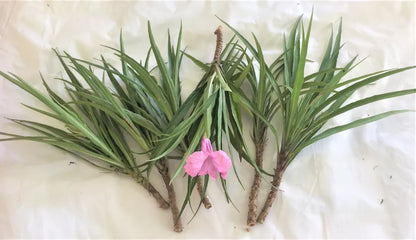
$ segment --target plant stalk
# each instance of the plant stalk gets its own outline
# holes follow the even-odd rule
[[[216,47],[214,55],[214,63],[219,64],[220,62],[221,55],[222,51],[223,39],[222,26],[219,26],[215,31],[214,33],[217,37],[216,43]]]
[[[202,178],[203,177],[199,176],[197,178],[197,189],[202,199],[202,202],[204,206],[206,209],[210,209],[212,206],[209,200],[203,192],[203,183]]]
[[[273,177],[272,184],[270,191],[261,211],[257,219],[258,224],[259,223],[263,223],[265,220],[276,198],[283,174],[287,166],[286,162],[287,160],[287,154],[286,152],[281,150],[278,156],[277,162],[276,164],[275,173]]]
[[[169,169],[167,165],[166,158],[161,158],[156,165],[158,170],[162,177],[168,193],[169,204],[171,208],[172,218],[175,232],[182,232],[183,228],[180,216],[179,215],[179,210],[177,205],[176,196],[173,184],[170,184],[171,179],[169,173]]]
[[[131,173],[132,177],[134,178],[136,182],[140,184],[145,188],[146,188],[149,193],[155,198],[160,208],[165,209],[169,208],[169,204],[160,194],[146,178],[137,173]]]
[[[257,207],[258,199],[258,194],[260,187],[261,181],[261,177],[258,171],[256,169],[253,182],[249,198],[248,210],[247,223],[248,226],[254,226],[256,223],[257,211],[258,205]],[[263,156],[265,145],[264,141],[261,141],[255,145],[256,151],[256,156],[255,160],[258,167],[260,170],[263,166]]]

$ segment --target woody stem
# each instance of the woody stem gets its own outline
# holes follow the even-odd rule
[[[149,193],[154,197],[158,204],[160,208],[165,209],[169,208],[169,204],[160,194],[153,186],[148,180],[148,179],[139,174],[135,173],[132,173],[131,175],[136,182],[140,184],[145,188],[146,188]]]
[[[256,222],[257,212],[258,194],[261,182],[261,177],[258,171],[256,169],[253,182],[249,198],[248,210],[247,223],[248,226],[254,226]],[[264,148],[265,148],[265,143],[262,141],[255,145],[256,151],[256,158],[255,160],[258,167],[258,168],[262,168]]]
[[[223,40],[222,26],[219,26],[214,33],[217,36],[216,45],[214,56],[214,62],[218,64],[220,63],[220,59],[222,50]]]
[[[202,178],[203,177],[199,176],[197,178],[197,189],[202,199],[202,203],[203,203],[205,208],[208,209],[210,209],[212,206],[209,200],[206,196],[203,191],[203,183]]]
[[[173,184],[170,184],[171,178],[170,178],[168,166],[165,158],[159,159],[156,165],[158,170],[161,175],[165,185],[168,193],[169,203],[169,204],[171,208],[172,218],[174,226],[174,231],[177,232],[182,232],[183,228],[181,220],[179,215],[179,211],[176,200],[176,195],[174,189]]]
[[[278,156],[275,172],[272,182],[272,186],[268,195],[268,196],[258,217],[257,220],[258,223],[263,223],[265,220],[276,198],[278,189],[280,185],[283,174],[287,166],[287,156],[286,152],[281,150]]]

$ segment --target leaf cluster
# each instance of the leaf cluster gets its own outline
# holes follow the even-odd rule
[[[253,34],[255,44],[253,45],[235,29],[223,21],[239,38],[247,49],[252,57],[259,65],[257,77],[253,67],[245,80],[251,85],[252,99],[247,92],[239,91],[239,85],[230,86],[237,95],[243,105],[253,117],[254,121],[253,134],[253,140],[255,144],[264,141],[265,129],[271,129],[274,134],[278,146],[285,159],[282,165],[287,166],[301,150],[319,140],[340,132],[378,120],[391,115],[408,111],[409,110],[393,110],[357,120],[344,125],[337,126],[321,131],[328,121],[341,114],[367,104],[386,99],[415,93],[416,89],[411,89],[389,92],[368,97],[345,105],[346,101],[359,89],[386,77],[414,68],[414,66],[380,71],[345,80],[345,76],[361,62],[356,63],[357,56],[352,59],[345,65],[341,67],[337,64],[339,53],[342,47],[341,41],[342,21],[339,25],[336,36],[332,33],[326,50],[318,71],[309,75],[305,75],[305,66],[308,62],[307,58],[313,13],[305,30],[301,17],[296,21],[288,37],[284,37],[283,54],[279,56],[269,65],[265,61],[260,45],[255,35]],[[276,126],[273,122],[273,118],[278,111],[282,120],[282,125]],[[252,63],[248,56],[246,62]],[[280,129],[280,134],[275,130]]]

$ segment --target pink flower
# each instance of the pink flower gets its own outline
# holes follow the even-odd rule
[[[192,177],[199,175],[205,175],[207,174],[215,180],[217,179],[217,173],[220,173],[222,178],[226,179],[228,171],[231,165],[231,160],[224,151],[213,151],[211,143],[208,138],[203,137],[201,144],[201,151],[197,151],[193,153],[186,159],[186,163],[184,167],[186,173],[187,173]]]

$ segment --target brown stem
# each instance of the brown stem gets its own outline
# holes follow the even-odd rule
[[[248,210],[247,223],[248,226],[254,226],[256,222],[257,212],[257,208],[258,208],[257,204],[258,200],[258,194],[261,182],[261,177],[258,171],[256,170],[255,169],[255,174],[249,198]],[[256,144],[256,163],[258,167],[258,168],[262,168],[263,158],[263,156],[265,145],[263,142],[258,143],[260,144]]]
[[[281,150],[278,157],[276,166],[275,173],[273,177],[272,186],[268,195],[268,196],[258,217],[257,220],[258,223],[263,223],[265,220],[269,212],[272,205],[276,198],[278,189],[280,185],[283,174],[287,166],[285,163],[286,163],[287,157],[285,152]]]
[[[206,209],[210,209],[212,206],[209,200],[206,196],[206,194],[204,195],[203,191],[203,187],[202,178],[203,177],[199,176],[197,178],[197,189],[199,193],[200,197],[201,196],[203,204]]]
[[[174,189],[173,184],[170,184],[171,179],[169,174],[169,170],[167,164],[166,159],[160,159],[157,164],[156,167],[157,165],[158,170],[162,177],[168,193],[169,203],[171,210],[174,227],[174,231],[177,232],[182,232],[183,228],[181,220],[179,215],[179,211],[176,200],[176,195]]]
[[[214,33],[217,37],[216,46],[214,57],[214,62],[218,64],[220,63],[220,59],[222,50],[223,41],[222,26],[219,26]]]
[[[131,174],[134,179],[145,188],[146,188],[149,193],[155,198],[160,208],[165,209],[169,208],[169,204],[160,194],[147,179],[139,174],[134,173],[132,174]]]

